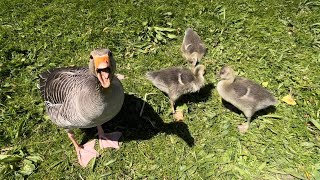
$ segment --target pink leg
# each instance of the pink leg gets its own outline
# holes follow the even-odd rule
[[[97,157],[99,156],[98,152],[94,149],[95,144],[95,140],[93,140],[87,143],[82,146],[77,143],[74,137],[74,133],[72,131],[68,130],[68,136],[72,142],[75,148],[77,155],[79,163],[82,167],[86,167],[89,162],[92,158]]]
[[[117,149],[121,148],[119,146],[118,139],[121,137],[122,133],[120,132],[116,132],[105,134],[101,126],[97,126],[98,131],[99,141],[100,147],[101,149],[109,147]]]
[[[246,133],[249,128],[250,124],[250,119],[245,123],[243,124],[238,126],[238,129],[240,133]]]
[[[175,102],[174,101],[170,99],[170,103],[173,115],[174,113],[175,115]]]
[[[240,125],[238,125],[238,129],[240,133],[244,133],[247,132],[247,131],[249,127],[247,123]]]

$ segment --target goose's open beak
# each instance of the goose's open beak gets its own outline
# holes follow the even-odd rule
[[[104,55],[102,56],[98,56],[94,58],[95,70],[96,70],[98,79],[102,86],[102,87],[107,88],[110,86],[111,82],[110,73],[111,75],[111,67],[110,60],[108,55]]]

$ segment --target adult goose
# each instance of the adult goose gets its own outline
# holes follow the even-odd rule
[[[222,80],[218,82],[217,87],[218,92],[221,97],[226,101],[230,103],[243,112],[247,119],[247,123],[246,123],[237,127],[242,134],[247,131],[249,127],[251,119],[255,112],[273,105],[277,104],[278,101],[275,98],[269,91],[258,84],[248,79],[241,77],[237,77],[234,72],[232,68],[228,66],[224,66],[220,71],[218,75]]]
[[[74,136],[72,129],[77,128],[90,128],[96,126],[98,130],[99,142],[101,148],[111,147],[119,149],[118,140],[122,134],[119,132],[105,134],[101,126],[104,123],[110,120],[117,115],[123,105],[124,97],[124,91],[121,83],[114,74],[116,69],[116,63],[109,49],[95,49],[90,54],[90,58],[89,67],[74,67],[58,68],[44,72],[40,76],[40,90],[45,102],[46,111],[53,123],[60,127],[66,129],[68,136],[72,142],[77,153],[79,164],[85,167],[91,159],[98,156],[98,152],[94,149],[95,141],[91,141],[83,145],[78,144]]]

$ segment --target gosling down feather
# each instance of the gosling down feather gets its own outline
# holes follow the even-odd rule
[[[181,49],[183,57],[185,57],[188,62],[192,64],[192,67],[195,67],[198,62],[200,62],[200,61],[205,54],[206,52],[206,48],[202,41],[201,40],[199,35],[194,31],[190,28],[189,28],[185,31],[185,35],[182,44]]]
[[[175,113],[175,108],[174,106],[175,102],[180,96],[185,94],[199,91],[205,84],[204,74],[205,70],[205,66],[199,64],[193,71],[189,69],[175,67],[166,69],[158,70],[160,71],[147,72],[146,76],[148,80],[150,80],[153,84],[155,86],[159,89],[164,92],[169,96],[172,112]]]
[[[226,101],[230,103],[243,112],[247,119],[247,123],[242,125],[238,126],[240,132],[245,133],[249,127],[251,119],[255,112],[273,105],[277,104],[278,101],[275,98],[269,91],[258,84],[248,79],[241,77],[236,77],[235,73],[231,67],[226,66],[221,69],[218,75],[222,80],[218,82],[217,86],[217,90],[220,96]]]
[[[46,111],[53,123],[60,127],[65,128],[69,137],[73,144],[77,153],[78,159],[81,166],[85,167],[92,158],[99,156],[98,152],[94,148],[95,140],[89,142],[83,145],[78,144],[74,136],[72,129],[77,128],[89,128],[97,126],[99,138],[99,143],[101,148],[111,147],[119,149],[118,140],[122,134],[119,132],[105,134],[101,126],[104,123],[110,120],[117,115],[121,108],[124,100],[124,91],[121,83],[114,74],[116,69],[116,64],[111,52],[109,49],[98,49],[91,52],[90,57],[89,67],[73,67],[59,68],[46,71],[40,75],[40,90],[45,102]]]

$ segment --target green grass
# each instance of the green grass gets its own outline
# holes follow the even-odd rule
[[[320,179],[320,82],[320,2],[315,0],[293,1],[215,1],[170,0],[165,3],[159,0],[147,1],[138,0],[102,1],[64,1],[60,0],[40,1],[5,0],[0,2],[0,179],[30,178],[37,179],[165,179]],[[109,150],[100,151],[102,156],[83,169],[78,165],[74,149],[64,130],[53,125],[45,114],[44,105],[37,88],[38,75],[47,69],[66,66],[87,66],[90,50],[99,47],[107,47],[112,50],[117,62],[117,72],[125,75],[127,79],[122,81],[127,96],[122,113],[112,121],[105,124],[105,128],[110,131],[120,130],[124,133],[120,150]],[[207,68],[206,79],[208,85],[198,93],[185,96],[179,101],[179,105],[188,105],[188,110],[184,123],[173,122],[172,117],[168,114],[169,106],[168,98],[143,77],[147,71],[173,66],[186,66],[179,49],[186,27],[193,27],[202,38],[208,48],[208,52],[202,62]],[[235,127],[246,120],[243,115],[232,112],[224,107],[215,88],[218,81],[215,77],[216,71],[225,64],[229,64],[241,75],[261,83],[268,82],[268,88],[279,100],[290,92],[298,103],[294,107],[281,102],[273,113],[263,116],[259,116],[253,121],[250,131],[241,136]],[[96,129],[76,130],[76,138],[83,143],[95,137]],[[147,96],[144,114],[140,118],[139,113],[147,93],[156,93]]]

